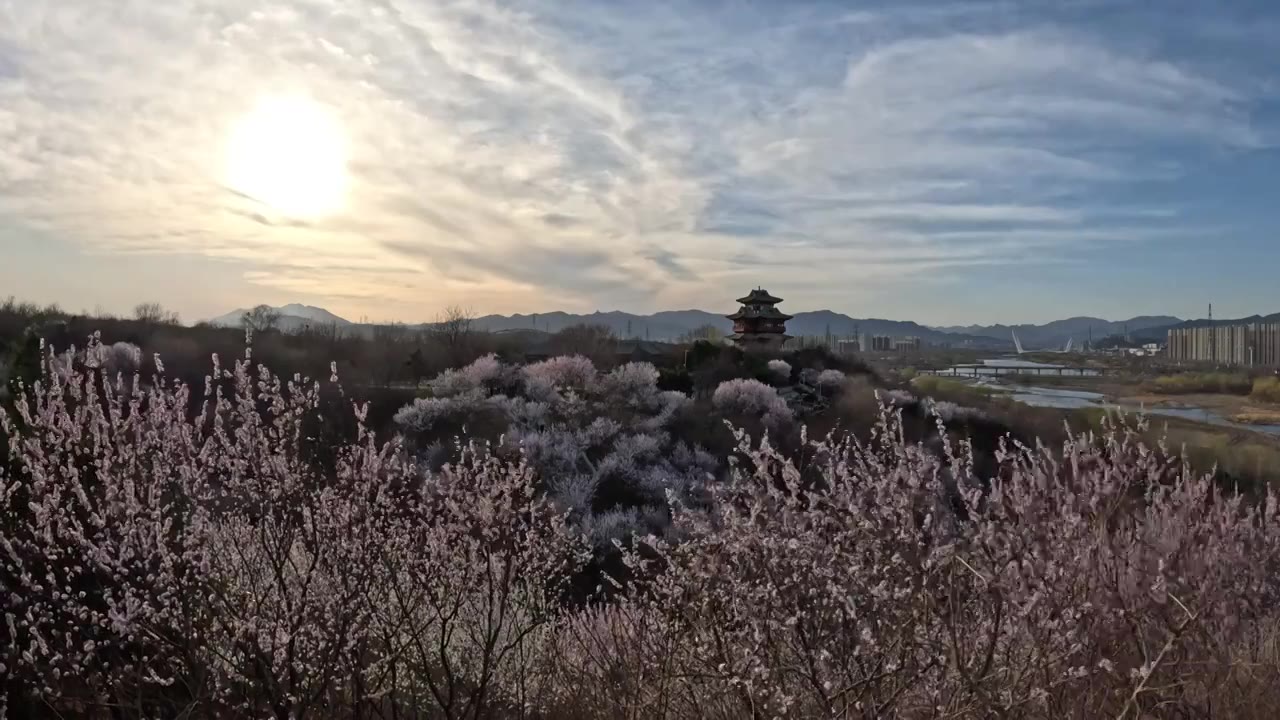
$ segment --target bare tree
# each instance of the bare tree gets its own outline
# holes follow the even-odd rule
[[[597,324],[579,324],[564,328],[552,337],[551,346],[555,353],[567,355],[582,355],[591,359],[598,364],[604,365],[612,361],[618,345],[618,338],[612,329],[605,325]]]
[[[444,310],[432,327],[433,340],[445,349],[451,364],[459,365],[469,361],[474,341],[474,315],[471,310],[453,304]]]
[[[303,325],[297,328],[292,334],[312,339],[318,342],[333,344],[343,339],[345,334],[343,329],[333,322],[318,322]]]
[[[151,324],[163,324],[176,325],[180,323],[180,319],[178,313],[167,310],[159,302],[147,302],[136,305],[134,309],[134,316],[136,320]]]
[[[411,339],[411,335],[406,325],[402,323],[393,323],[382,325],[374,325],[372,328],[372,338],[375,344],[384,345],[393,345],[407,342]]]
[[[281,316],[278,310],[264,304],[256,306],[244,314],[241,319],[241,326],[255,332],[265,332],[276,328]]]
[[[402,348],[412,342],[413,336],[404,323],[393,323],[372,326],[372,345],[370,349],[373,363],[377,367],[380,379],[386,385],[391,385],[398,375],[402,377],[409,371],[411,364],[410,360],[405,358]]]

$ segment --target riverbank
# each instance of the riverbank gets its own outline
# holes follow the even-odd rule
[[[1172,396],[1149,393],[1141,393],[1133,395],[1116,395],[1116,402],[1127,404],[1140,404],[1147,407],[1158,408],[1182,408],[1203,409],[1242,424],[1265,425],[1280,425],[1280,407],[1253,402],[1249,397],[1223,394],[1195,394]]]
[[[1060,439],[1064,426],[1075,432],[1098,432],[1121,415],[1128,417],[1124,422],[1132,427],[1140,414],[1147,420],[1143,438],[1150,445],[1162,442],[1173,451],[1184,454],[1196,467],[1217,468],[1216,476],[1223,482],[1258,487],[1263,485],[1280,486],[1280,423],[1259,425],[1236,422],[1229,415],[1248,411],[1247,398],[1231,396],[1163,396],[1142,392],[1139,383],[1107,378],[1066,378],[1053,383],[1019,384],[1008,378],[961,379],[963,378],[922,378],[912,386],[920,394],[976,408],[1008,427],[1022,428],[1051,443]],[[1019,378],[1035,383],[1035,378]]]
[[[1280,426],[1280,405],[1257,402],[1248,396],[1219,393],[1161,394],[1146,389],[1147,378],[1121,376],[1083,377],[1033,376],[1022,375],[988,380],[984,384],[998,390],[1026,387],[1083,392],[1096,397],[1106,404],[1139,409],[1194,412],[1201,411],[1241,425]]]

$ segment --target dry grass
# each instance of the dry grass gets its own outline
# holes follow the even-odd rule
[[[1232,416],[1231,419],[1235,422],[1244,424],[1263,425],[1280,425],[1280,410],[1253,408],[1248,408],[1243,411]]]
[[[914,378],[911,383],[912,388],[917,394],[933,398],[937,400],[944,400],[964,404],[973,404],[990,398],[998,392],[991,387],[977,385],[958,379],[929,375],[923,375]]]
[[[1280,377],[1273,376],[1254,379],[1250,395],[1250,399],[1261,402],[1273,404],[1280,404]]]
[[[1247,375],[1234,373],[1183,373],[1183,374],[1163,376],[1154,379],[1147,385],[1152,392],[1164,394],[1218,393],[1240,395],[1249,394],[1254,387]]]

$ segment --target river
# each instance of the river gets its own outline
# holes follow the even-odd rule
[[[1144,407],[1120,404],[1108,401],[1103,394],[1088,391],[1018,385],[994,384],[989,386],[1008,391],[1011,399],[1031,406],[1067,409],[1077,409],[1095,407],[1135,414],[1172,416],[1213,425],[1247,430],[1280,436],[1280,425],[1258,425],[1235,422],[1211,410],[1197,407]]]
[[[979,379],[978,384],[1008,392],[1011,399],[1033,406],[1066,409],[1078,409],[1094,407],[1120,411],[1129,414],[1164,415],[1219,426],[1236,428],[1280,436],[1280,425],[1262,425],[1239,423],[1209,409],[1198,407],[1145,407],[1121,404],[1108,401],[1102,393],[1081,390],[998,383],[991,383]],[[1064,366],[1048,363],[1042,363],[1014,358],[981,359],[980,364],[956,366],[945,372],[955,371],[960,376],[976,374],[980,376],[995,376],[995,371],[983,369],[988,366],[1013,367],[1024,367],[1030,369],[1051,370]],[[1088,370],[1083,375],[1099,375],[1097,371]],[[1000,374],[1010,374],[1007,370]]]

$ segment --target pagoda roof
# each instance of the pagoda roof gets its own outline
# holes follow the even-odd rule
[[[793,319],[793,316],[788,315],[772,307],[757,309],[745,307],[732,314],[725,317],[730,320],[749,319],[761,319],[788,320]]]
[[[782,299],[771,295],[767,291],[760,288],[756,288],[750,292],[747,296],[737,299],[737,302],[741,304],[752,304],[757,303],[774,304],[782,302]]]

